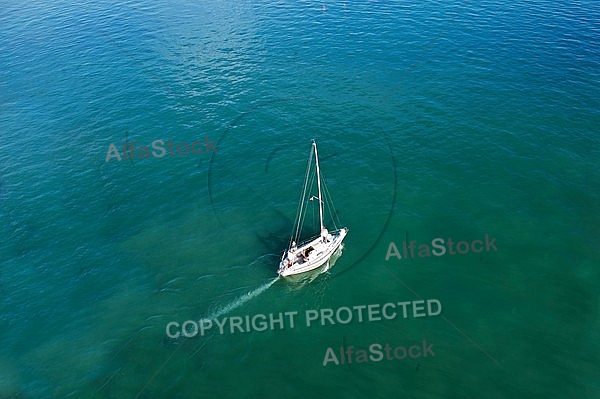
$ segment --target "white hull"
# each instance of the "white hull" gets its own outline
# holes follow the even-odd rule
[[[320,236],[310,241],[289,249],[285,252],[279,265],[278,274],[283,277],[307,272],[320,267],[327,263],[335,251],[339,248],[348,232],[348,228],[343,228],[324,237]]]

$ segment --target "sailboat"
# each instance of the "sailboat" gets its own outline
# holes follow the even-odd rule
[[[278,270],[278,275],[283,277],[308,272],[329,263],[330,258],[341,245],[348,232],[348,227],[337,228],[336,212],[331,212],[335,229],[330,232],[324,224],[323,217],[323,207],[324,203],[322,190],[324,186],[328,209],[333,207],[331,198],[324,183],[321,179],[317,147],[317,143],[313,140],[307,168],[306,176],[293,232],[287,248],[282,255]],[[320,233],[298,244],[306,214],[306,208],[305,204],[308,190],[314,179],[312,168],[313,154],[315,160],[318,197],[312,196],[307,200],[317,200],[319,207],[319,215]]]

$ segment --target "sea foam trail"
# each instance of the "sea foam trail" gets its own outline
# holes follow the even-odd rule
[[[267,282],[255,289],[241,296],[230,303],[222,307],[220,307],[215,311],[203,319],[215,319],[225,314],[226,314],[242,305],[251,299],[259,295],[265,291],[275,283],[279,278],[278,276],[272,280]]]

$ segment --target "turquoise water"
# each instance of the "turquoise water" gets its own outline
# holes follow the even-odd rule
[[[557,3],[542,0],[512,4],[498,1],[440,2],[134,2],[81,5],[70,2],[8,2],[0,12],[0,298],[0,398],[378,397],[455,398],[487,397],[596,398],[600,392],[599,211],[600,50],[597,1]],[[340,218],[350,229],[343,253],[330,270],[300,282],[272,281],[291,230],[312,137],[318,141],[324,175]],[[306,326],[304,311],[418,300],[438,299],[444,307],[440,316]],[[170,339],[165,332],[167,324],[216,315],[223,317],[277,314],[298,311],[295,328],[219,334],[217,328],[203,337]],[[427,340],[436,356],[322,366],[328,348],[367,349],[372,343],[413,346]],[[135,142],[137,147],[170,138],[174,142],[215,141],[216,152],[105,162],[109,146]],[[485,235],[495,239],[496,250],[385,260],[390,242],[428,244],[435,239],[485,243]]]

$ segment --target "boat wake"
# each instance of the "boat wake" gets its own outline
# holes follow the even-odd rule
[[[217,308],[217,309],[203,319],[214,319],[218,318],[223,315],[228,313],[261,294],[273,285],[279,278],[278,276],[272,280],[268,281],[257,288],[244,294],[228,304]]]

